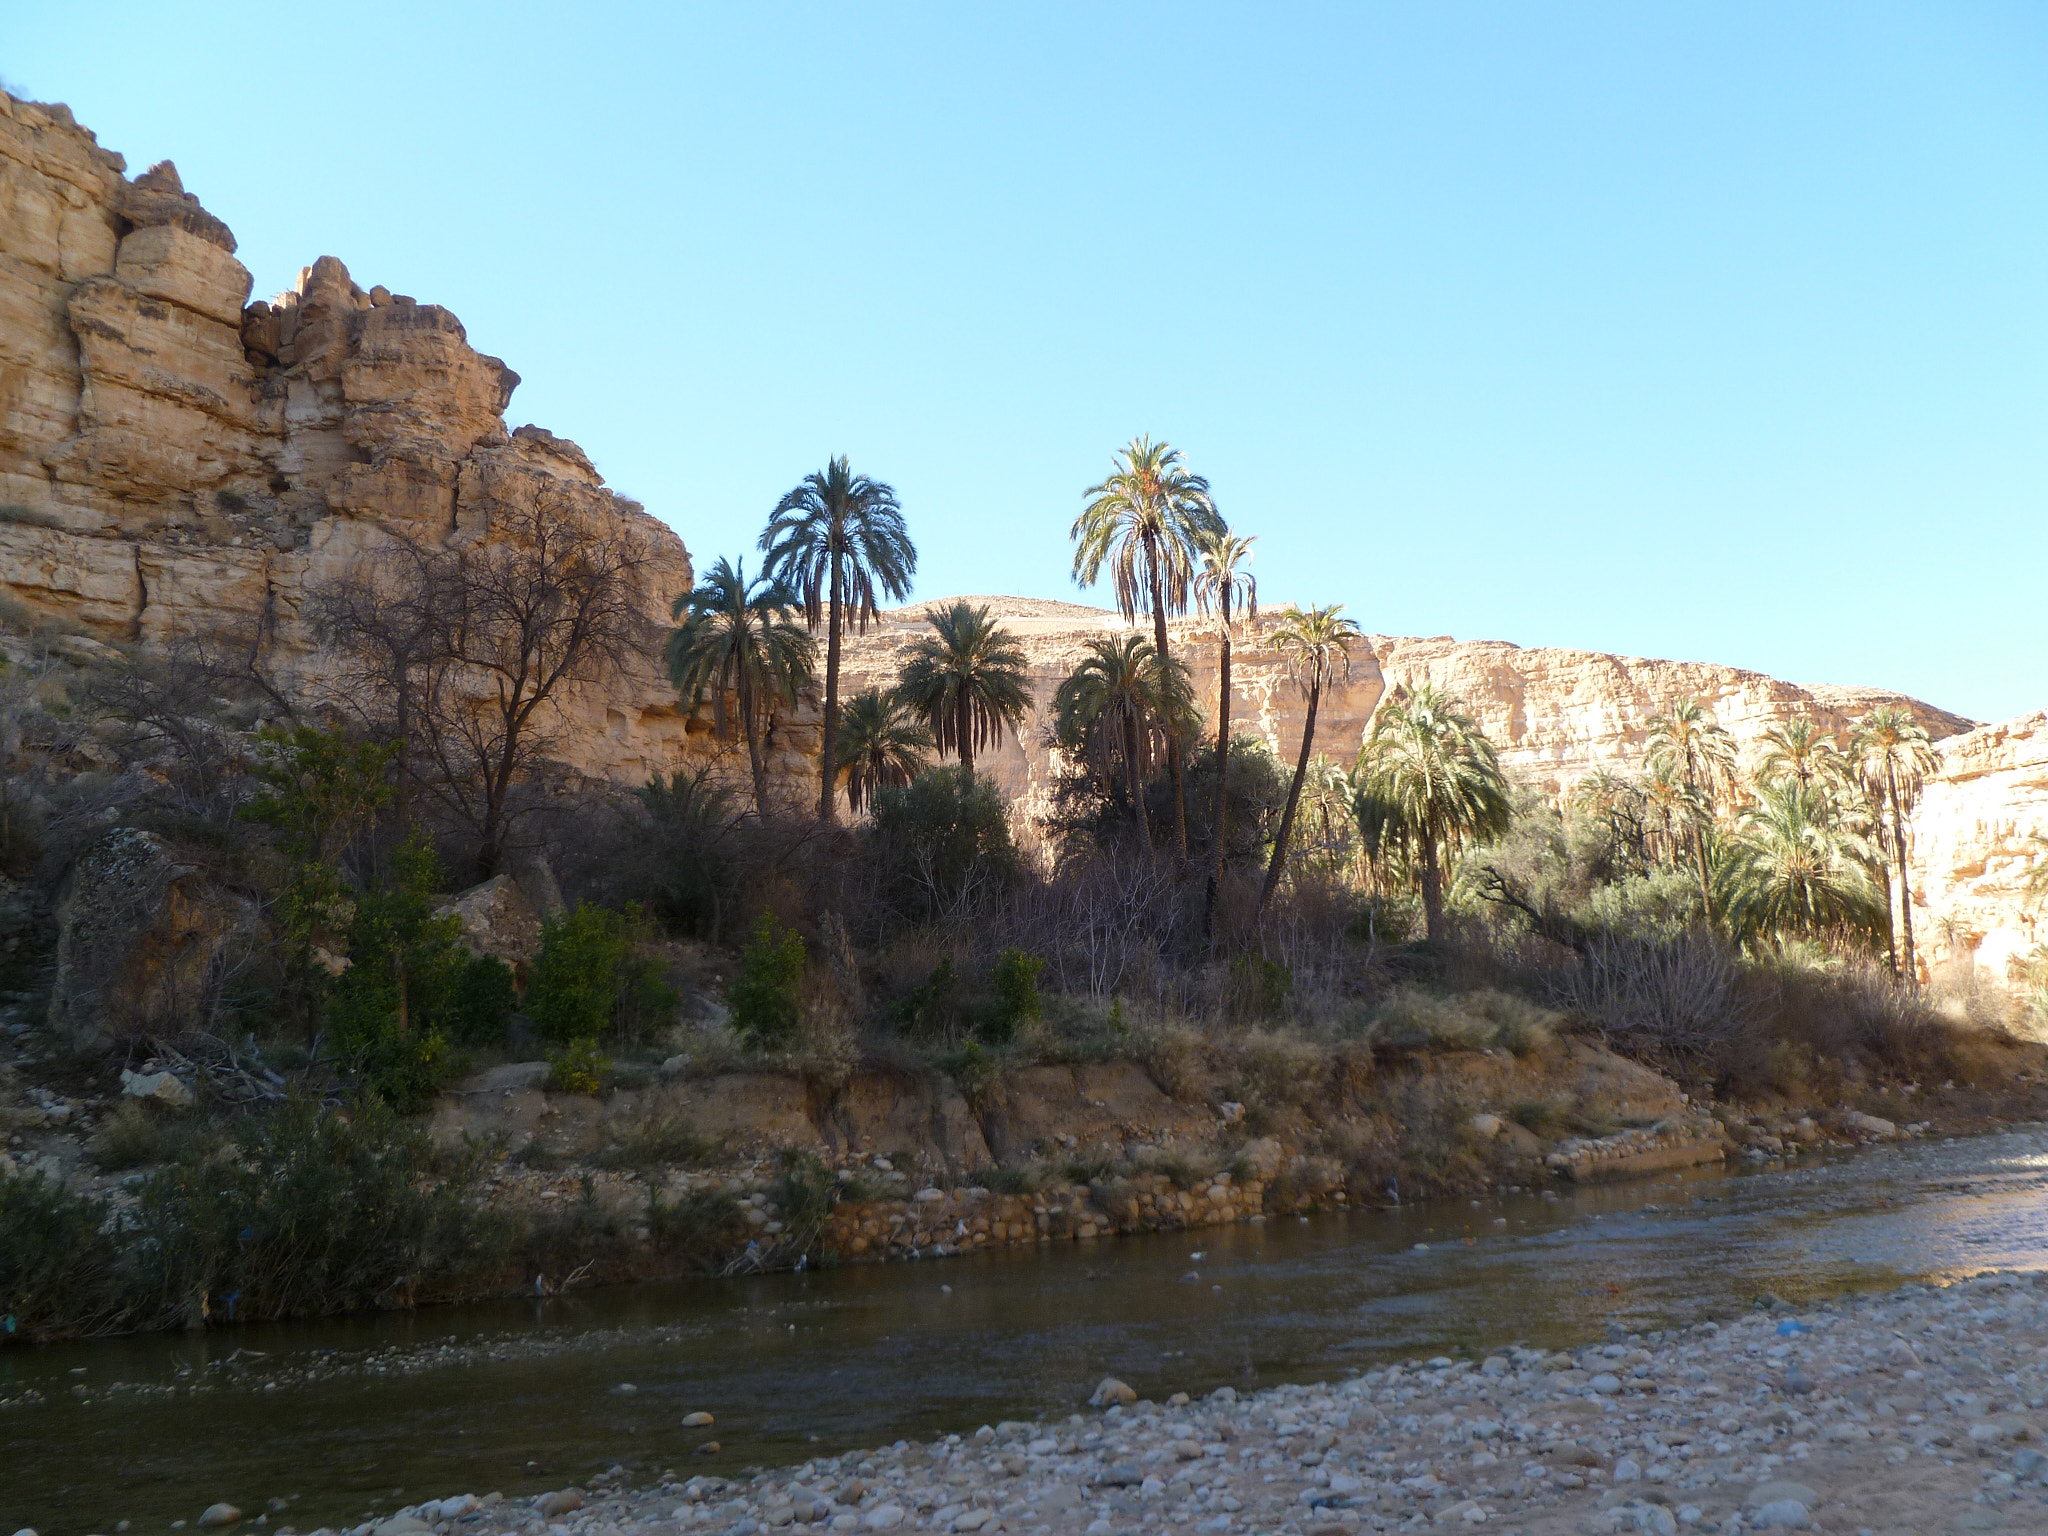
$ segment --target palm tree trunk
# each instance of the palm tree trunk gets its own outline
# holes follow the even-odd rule
[[[836,548],[831,558],[828,607],[828,647],[821,750],[821,784],[818,815],[821,821],[834,821],[834,790],[836,775],[836,738],[838,686],[841,655],[841,560]]]
[[[1127,788],[1131,797],[1134,816],[1144,847],[1149,855],[1153,848],[1148,815],[1143,796],[1143,778],[1140,766],[1140,737],[1136,713],[1126,704],[1122,709]]]
[[[1702,910],[1704,919],[1711,924],[1713,917],[1713,907],[1708,863],[1704,840],[1704,830],[1696,820],[1692,830],[1696,863],[1703,905]]]
[[[963,680],[957,686],[956,714],[957,748],[958,757],[966,779],[971,781],[974,775],[974,766],[970,730],[972,716],[970,695]]]
[[[1229,631],[1229,591],[1227,587],[1221,593],[1222,636],[1221,640],[1217,751],[1217,783],[1213,830],[1212,862],[1205,898],[1203,928],[1205,939],[1213,939],[1215,909],[1225,862],[1228,751],[1230,739],[1231,677],[1231,645]]]
[[[1275,891],[1285,863],[1289,839],[1311,756],[1313,738],[1319,704],[1321,677],[1319,668],[1311,680],[1301,748],[1259,903],[1258,912],[1262,916]]]
[[[1188,858],[1185,791],[1177,724],[1168,713],[1163,719],[1167,744],[1168,762],[1173,795],[1175,840],[1178,857],[1184,869]],[[1164,605],[1163,576],[1156,557],[1149,560],[1156,650],[1158,654],[1163,686],[1170,657],[1168,635]]]
[[[1443,926],[1443,906],[1441,873],[1436,839],[1432,830],[1426,827],[1421,838],[1423,858],[1422,882],[1425,911],[1425,937],[1433,943],[1440,938]]]
[[[752,694],[745,671],[741,670],[737,682],[738,704],[748,748],[756,801],[757,817],[765,823],[768,818],[768,786],[766,768],[759,737],[759,728],[753,705]]]
[[[1904,975],[1909,984],[1918,986],[1918,977],[1914,936],[1910,906],[1911,900],[1910,873],[1903,824],[1902,808],[1893,765],[1888,760],[1886,766],[1887,787],[1891,805],[1895,851],[1899,872],[1901,935],[1903,943]]]

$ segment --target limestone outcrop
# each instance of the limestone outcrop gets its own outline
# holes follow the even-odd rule
[[[1916,933],[1923,962],[1934,974],[1962,963],[1999,982],[2018,981],[2048,943],[2048,884],[2030,890],[2037,871],[2048,870],[2048,712],[2037,712],[1946,739],[1937,746],[1940,767],[1923,791],[1912,825]]]
[[[500,360],[476,351],[449,310],[355,282],[339,259],[320,257],[289,291],[253,304],[231,231],[189,194],[168,161],[135,178],[63,109],[0,97],[0,589],[12,620],[157,651],[228,632],[254,649],[266,674],[285,692],[313,698],[335,680],[303,610],[308,592],[400,535],[438,545],[491,541],[495,506],[542,506],[633,542],[641,555],[640,603],[657,623],[693,577],[681,539],[636,504],[611,492],[580,448],[536,426],[508,430],[503,415],[519,377]],[[697,747],[651,654],[623,677],[570,697],[554,735],[571,768],[634,781],[680,765]]]

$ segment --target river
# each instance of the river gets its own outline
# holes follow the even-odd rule
[[[348,1524],[426,1497],[557,1487],[618,1463],[638,1477],[800,1461],[809,1455],[1076,1409],[1101,1375],[1116,1374],[1147,1395],[1338,1376],[1390,1358],[1474,1352],[1515,1341],[1556,1348],[1617,1330],[1647,1332],[1741,1309],[1766,1289],[1796,1301],[1850,1289],[2048,1263],[2048,1130],[2033,1127],[1996,1136],[1894,1147],[1754,1171],[1709,1170],[1546,1198],[1525,1195],[971,1255],[958,1259],[602,1291],[550,1302],[516,1301],[309,1323],[0,1351],[0,1532],[32,1525],[45,1536],[163,1530],[222,1499],[291,1527]],[[680,1427],[694,1409],[717,1416],[710,1432]],[[717,1457],[693,1454],[715,1435]]]

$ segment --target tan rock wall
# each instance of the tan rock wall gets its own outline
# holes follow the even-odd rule
[[[273,301],[249,304],[250,274],[234,257],[234,235],[185,191],[168,163],[129,181],[121,157],[102,149],[63,109],[0,97],[0,585],[21,618],[159,651],[224,628],[261,635],[263,663],[286,688],[316,698],[335,678],[303,616],[305,594],[398,534],[438,541],[490,540],[493,505],[544,505],[627,536],[646,558],[643,606],[658,621],[693,580],[688,553],[672,531],[609,490],[580,449],[536,427],[508,431],[503,416],[518,375],[473,348],[448,310],[356,284],[340,261],[324,256]],[[634,781],[707,755],[707,732],[690,732],[652,655],[612,686],[574,692],[554,730],[572,767]]]
[[[1963,961],[1998,982],[2019,980],[2037,946],[2048,943],[2048,891],[2031,901],[2026,887],[2032,872],[2048,865],[2048,845],[2032,839],[2048,837],[2048,713],[2037,712],[1950,738],[1937,746],[1941,766],[1923,791],[1911,829],[1915,926],[1924,966],[1933,973]]]

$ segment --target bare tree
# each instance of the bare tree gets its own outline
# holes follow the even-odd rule
[[[329,702],[358,719],[368,731],[396,743],[394,812],[401,837],[411,821],[413,784],[418,774],[422,698],[435,693],[435,681],[443,665],[442,614],[448,603],[443,587],[455,564],[408,534],[399,534],[388,544],[352,563],[338,578],[314,588],[306,605],[309,619],[339,666]]]
[[[642,590],[648,553],[621,523],[584,512],[565,488],[542,486],[490,503],[487,538],[476,543],[439,547],[397,540],[315,595],[313,617],[348,661],[344,685],[354,684],[358,712],[380,712],[404,747],[400,783],[428,798],[471,835],[480,879],[498,872],[519,807],[517,793],[555,752],[565,696],[574,688],[614,679],[658,643]]]

